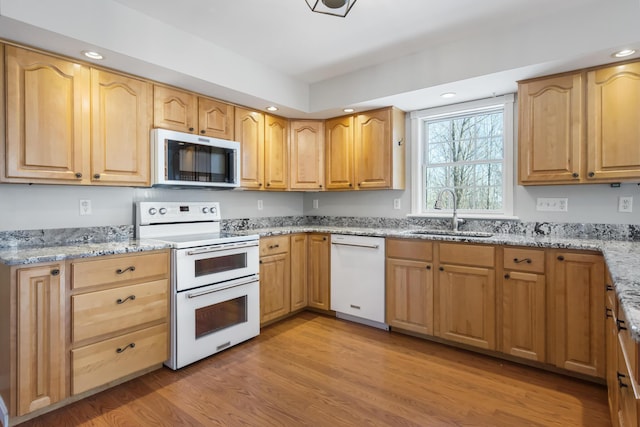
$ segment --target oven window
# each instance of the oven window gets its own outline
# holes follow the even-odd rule
[[[201,308],[195,310],[195,337],[196,339],[235,325],[247,322],[247,295],[237,298]]]
[[[240,253],[238,254],[208,258],[195,261],[195,276],[199,277],[234,270],[243,269],[247,267],[247,253]]]

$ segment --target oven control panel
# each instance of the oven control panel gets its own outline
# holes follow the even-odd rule
[[[184,223],[221,221],[219,202],[138,202],[137,207],[137,224],[142,225],[165,223]]]

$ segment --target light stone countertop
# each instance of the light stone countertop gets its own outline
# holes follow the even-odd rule
[[[500,245],[599,251],[603,254],[612,277],[615,289],[630,326],[631,336],[640,343],[640,242],[553,237],[547,236],[543,237],[509,234],[495,234],[490,237],[479,237],[436,235],[422,235],[410,234],[410,230],[378,228],[334,227],[309,225],[305,226],[275,227],[249,230],[237,233],[258,234],[262,237],[297,233],[312,232],[382,237],[393,237]],[[131,239],[104,243],[84,243],[49,246],[18,246],[0,249],[0,262],[9,265],[25,265],[45,262],[60,261],[68,259],[140,252],[170,248],[167,244],[144,239],[140,240]]]

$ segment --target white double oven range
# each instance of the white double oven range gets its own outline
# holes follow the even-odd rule
[[[180,368],[258,335],[260,330],[259,321],[259,235],[241,235],[221,232],[221,219],[219,202],[139,202],[136,206],[136,234],[138,238],[151,239],[171,244],[171,335],[170,358],[165,364],[172,369]]]

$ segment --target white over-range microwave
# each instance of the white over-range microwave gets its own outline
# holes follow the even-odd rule
[[[240,142],[230,141],[163,129],[153,129],[151,133],[152,173],[152,185],[157,186],[231,188],[238,187],[240,178]]]

